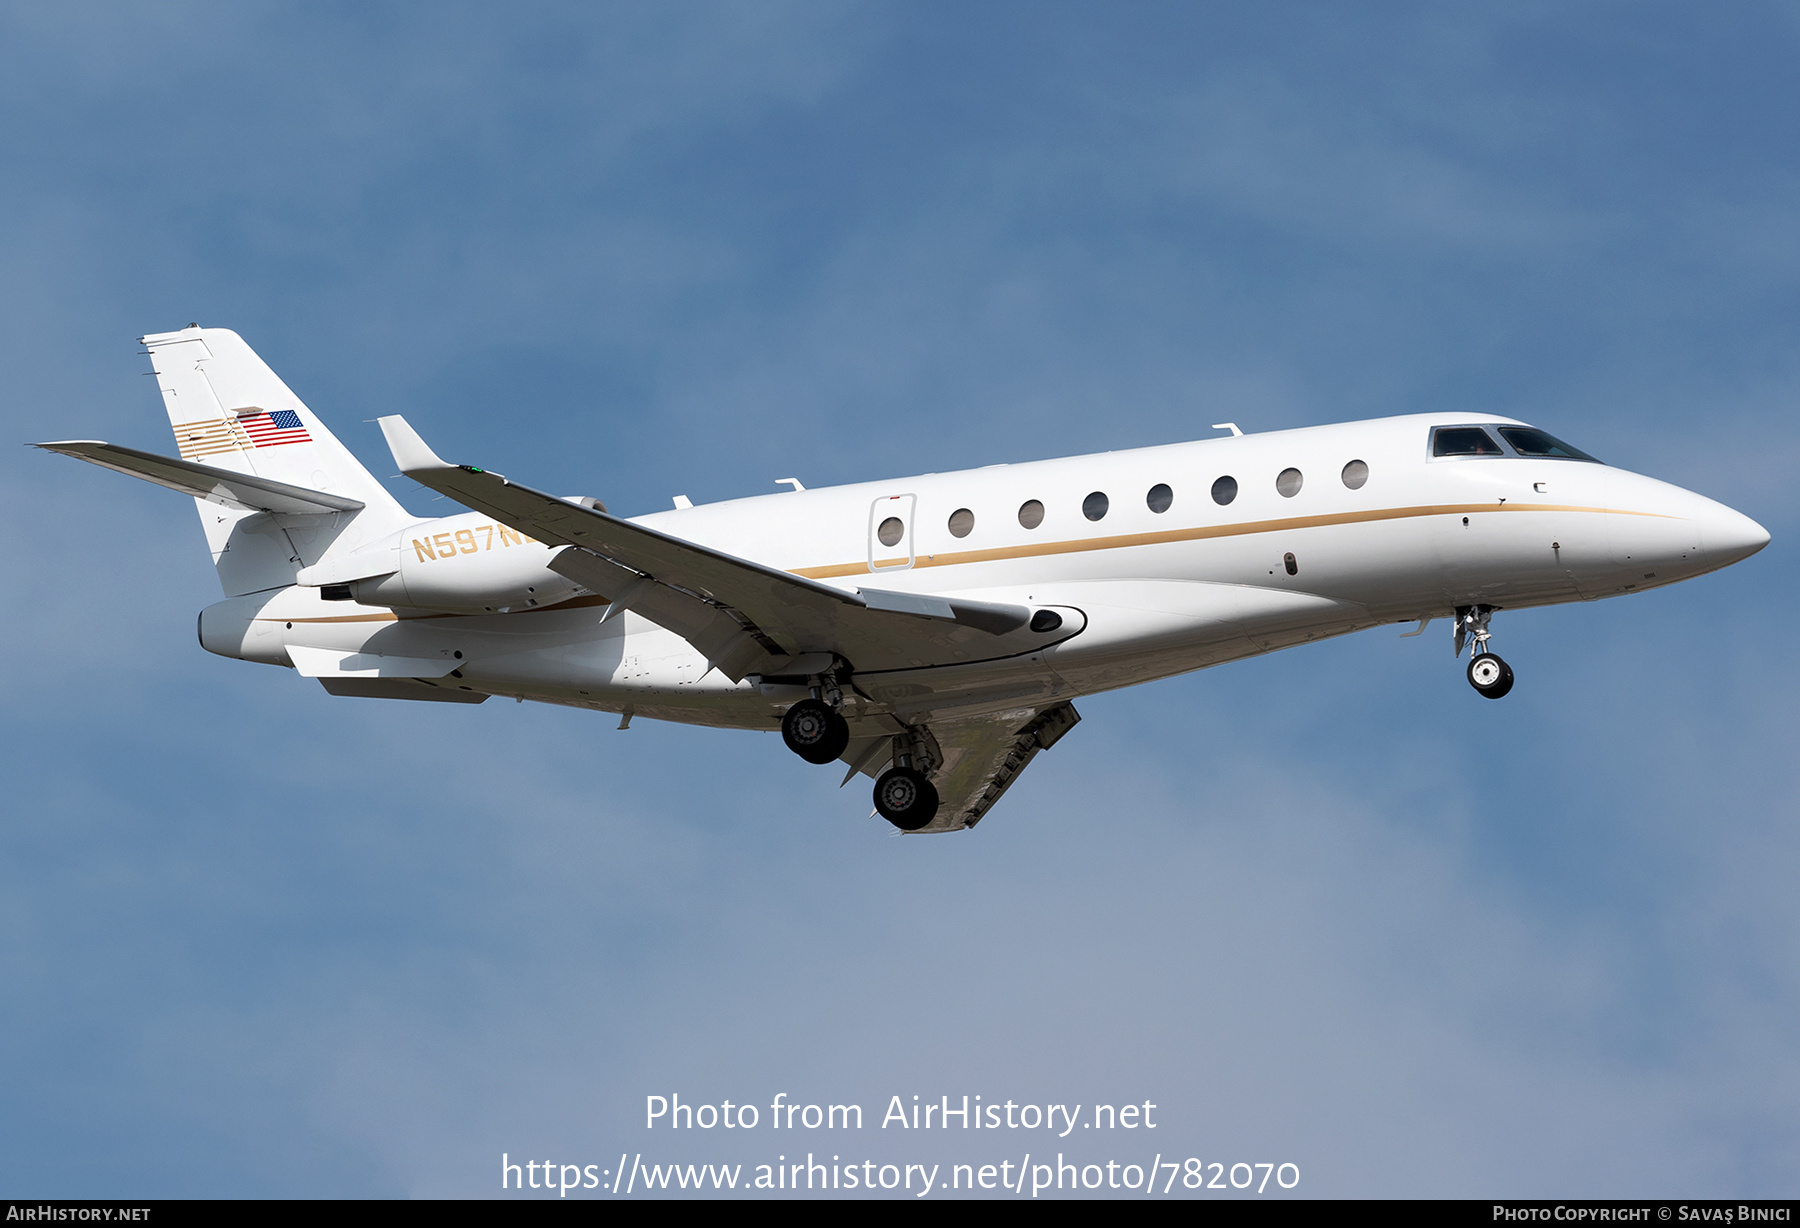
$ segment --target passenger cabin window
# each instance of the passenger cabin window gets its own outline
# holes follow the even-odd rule
[[[1436,457],[1481,456],[1501,457],[1505,455],[1502,449],[1484,429],[1477,427],[1443,427],[1434,432],[1432,455]]]
[[[949,518],[948,528],[953,537],[959,538],[965,538],[971,533],[974,526],[974,513],[969,509],[963,508],[953,512]]]
[[[898,517],[889,517],[882,521],[877,530],[877,537],[882,545],[890,547],[897,545],[904,535],[904,524]]]
[[[1228,476],[1222,476],[1216,480],[1211,489],[1211,495],[1215,502],[1222,506],[1230,504],[1235,498],[1238,492],[1238,485],[1234,477]]]
[[[1082,507],[1084,516],[1091,521],[1099,521],[1106,515],[1109,507],[1109,499],[1105,493],[1096,491],[1091,493],[1084,499]]]
[[[1521,457],[1568,459],[1602,464],[1595,458],[1536,428],[1503,426],[1498,428],[1499,433]]]
[[[1146,497],[1146,504],[1153,513],[1160,514],[1165,512],[1172,506],[1173,496],[1172,488],[1168,485],[1159,483],[1150,489]]]
[[[1277,477],[1276,486],[1278,493],[1285,498],[1291,498],[1298,494],[1303,485],[1303,475],[1298,469],[1290,467],[1282,471]]]
[[[1360,489],[1367,481],[1369,474],[1367,463],[1358,459],[1347,462],[1342,471],[1342,480],[1344,485],[1351,490]]]
[[[1022,504],[1018,513],[1018,519],[1021,526],[1029,530],[1037,528],[1043,521],[1045,508],[1041,501],[1033,499]]]

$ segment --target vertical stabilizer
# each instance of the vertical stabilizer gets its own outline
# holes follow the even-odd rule
[[[360,511],[297,515],[239,511],[200,498],[197,503],[225,592],[231,596],[291,584],[297,569],[379,538],[418,518],[411,516],[234,331],[193,326],[182,331],[144,336],[182,459],[352,499],[365,505]]]

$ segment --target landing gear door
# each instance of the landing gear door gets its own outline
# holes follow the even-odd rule
[[[914,514],[916,499],[912,493],[881,497],[872,503],[868,526],[869,571],[874,572],[906,569],[913,566],[916,556],[914,545]]]

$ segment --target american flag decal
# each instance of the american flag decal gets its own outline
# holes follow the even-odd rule
[[[179,450],[184,459],[193,460],[220,453],[287,444],[312,442],[296,411],[286,410],[268,411],[250,407],[225,418],[180,424],[175,427]]]
[[[238,423],[255,448],[310,442],[310,437],[294,410],[256,411],[238,416]]]

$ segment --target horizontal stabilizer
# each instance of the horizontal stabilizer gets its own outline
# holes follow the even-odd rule
[[[237,510],[297,514],[358,511],[365,505],[358,501],[248,474],[238,473],[98,441],[62,441],[34,445],[45,450],[73,457]]]
[[[286,651],[301,676],[320,678],[440,678],[449,674],[464,663],[453,659],[412,658],[289,645]]]

